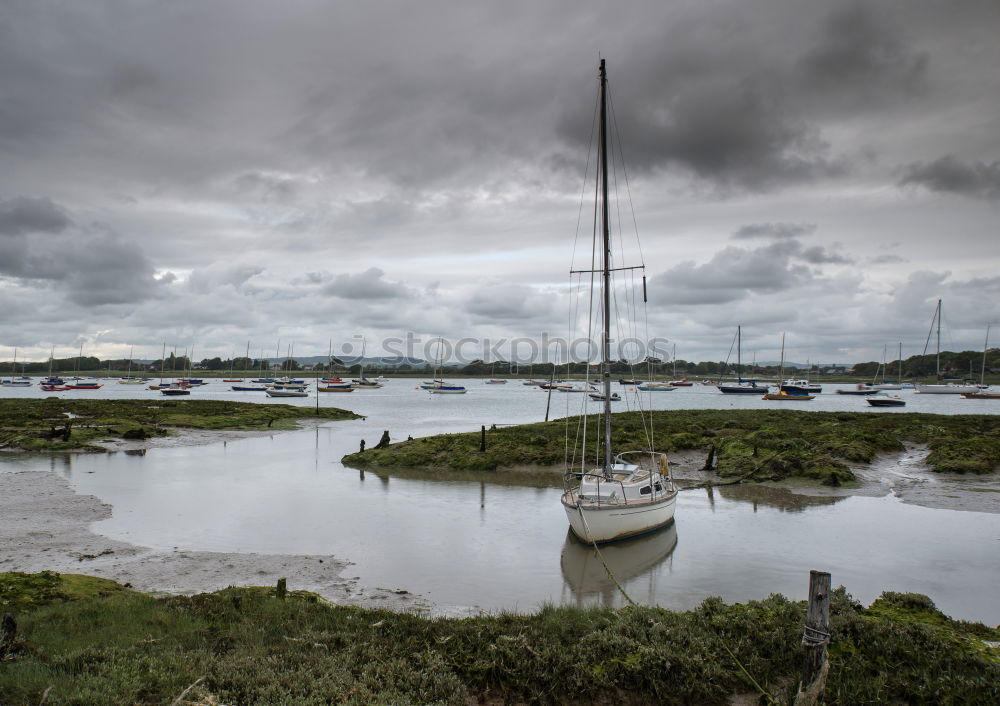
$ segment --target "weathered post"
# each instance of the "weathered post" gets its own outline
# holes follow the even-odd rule
[[[481,436],[479,452],[486,452],[486,429],[485,425],[481,425]]]
[[[806,706],[818,703],[822,696],[829,667],[827,656],[827,646],[830,640],[830,596],[831,574],[813,570],[810,574],[809,599],[805,626],[802,641],[803,654],[802,679],[795,701],[795,706]]]
[[[287,594],[286,578],[279,578],[277,582],[276,591],[276,597],[280,600],[284,600]]]
[[[360,442],[360,448],[359,453],[364,451],[365,449],[366,443],[364,439],[363,438]]]
[[[0,624],[0,659],[5,658],[7,654],[13,651],[17,630],[17,624],[13,613],[5,613]]]
[[[714,465],[716,454],[716,446],[713,444],[710,448],[707,458],[703,467],[701,470],[708,471],[714,470]]]

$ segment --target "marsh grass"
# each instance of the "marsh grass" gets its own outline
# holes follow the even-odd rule
[[[567,704],[722,704],[734,693],[756,692],[736,661],[776,700],[787,703],[797,682],[804,604],[776,595],[734,606],[712,597],[690,612],[672,612],[649,606],[614,610],[548,606],[531,615],[504,613],[460,619],[430,619],[411,614],[331,605],[310,594],[291,592],[286,600],[277,600],[271,588],[236,588],[188,597],[155,598],[128,592],[74,600],[42,595],[28,601],[21,595],[21,638],[13,655],[0,666],[0,704],[37,704],[49,686],[48,704],[171,703],[185,688],[204,677],[186,698],[197,703],[374,704],[562,703]],[[831,661],[826,703],[997,703],[1000,674],[999,652],[982,641],[999,639],[996,629],[947,619],[923,595],[887,593],[866,610],[839,588],[833,595]],[[22,592],[43,588],[22,580]]]
[[[217,430],[254,430],[295,428],[299,419],[314,418],[330,420],[356,419],[360,417],[352,412],[328,407],[318,409],[280,404],[264,404],[207,400],[66,400],[53,397],[44,399],[0,399],[0,448],[34,451],[104,451],[91,442],[108,438],[143,438],[165,436],[178,429]]]
[[[727,478],[760,481],[806,478],[829,485],[849,484],[856,479],[848,463],[870,463],[881,453],[901,451],[908,442],[928,445],[927,463],[938,472],[991,473],[1000,465],[1000,415],[938,415],[915,413],[880,415],[868,413],[809,412],[790,410],[684,410],[652,413],[653,448],[662,451],[696,450],[704,452],[716,448],[718,473]],[[494,472],[525,467],[561,467],[566,457],[565,420],[552,422],[488,429],[486,452],[479,451],[480,433],[450,434],[416,439],[345,456],[343,462],[351,467],[381,469],[432,469],[440,471]],[[613,444],[616,449],[650,448],[642,417],[636,412],[614,414]],[[596,428],[598,416],[587,417],[586,423]]]

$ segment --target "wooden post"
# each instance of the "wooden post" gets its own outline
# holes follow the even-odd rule
[[[810,571],[809,598],[806,620],[802,641],[803,654],[802,679],[795,702],[796,706],[818,703],[822,695],[829,667],[827,657],[827,646],[830,640],[830,596],[831,576],[828,572]]]
[[[716,453],[716,448],[714,443],[710,448],[705,464],[701,470],[708,471],[714,470],[714,465]]]
[[[277,582],[276,591],[276,597],[280,600],[284,600],[287,594],[286,578],[279,578]]]
[[[485,425],[481,425],[481,438],[479,452],[486,452],[486,429]]]
[[[17,624],[13,613],[5,613],[0,624],[0,659],[4,659],[7,655],[13,651],[17,630]]]

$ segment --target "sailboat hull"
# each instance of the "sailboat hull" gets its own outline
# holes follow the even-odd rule
[[[915,387],[917,392],[924,394],[958,394],[975,393],[981,389],[976,385],[942,384],[917,384]]]
[[[618,541],[657,531],[668,526],[673,521],[677,495],[676,491],[654,502],[622,505],[603,504],[597,507],[574,503],[574,494],[568,492],[563,495],[562,501],[573,534],[582,541],[589,544],[598,544]]]

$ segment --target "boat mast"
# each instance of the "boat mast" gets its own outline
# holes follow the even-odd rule
[[[742,383],[741,351],[741,327],[742,326],[738,325],[737,334],[737,377],[738,375],[737,384]]]
[[[603,264],[602,276],[603,282],[603,327],[602,336],[604,409],[603,413],[605,442],[603,468],[605,477],[610,479],[612,471],[611,432],[610,344],[610,262],[611,254],[608,198],[607,92],[607,80],[605,60],[601,58],[600,67],[600,153],[602,206]]]
[[[941,319],[941,307],[942,301],[940,298],[937,303],[936,320],[936,376],[938,381],[941,381],[940,364],[940,341]]]
[[[984,347],[981,374],[980,386],[984,387],[985,371],[987,357],[988,341],[990,327],[990,323],[988,323],[984,342]]]

